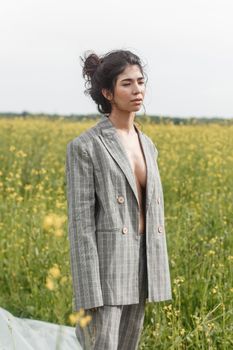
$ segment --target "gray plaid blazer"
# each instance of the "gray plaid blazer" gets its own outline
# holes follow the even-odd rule
[[[73,291],[73,311],[106,305],[119,305],[134,304],[139,302],[138,272],[139,266],[139,204],[135,176],[125,151],[115,127],[107,117],[103,116],[97,124],[82,133],[67,144],[66,155],[66,173],[68,216],[68,228],[70,247],[70,256]],[[148,302],[168,300],[172,298],[171,293],[170,276],[165,232],[163,191],[157,163],[158,152],[151,139],[134,125],[138,132],[146,161],[147,171],[146,200],[146,233],[147,255],[148,289]]]

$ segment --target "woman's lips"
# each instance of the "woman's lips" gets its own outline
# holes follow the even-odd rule
[[[136,101],[130,101],[134,104],[141,104],[142,100],[134,100]]]

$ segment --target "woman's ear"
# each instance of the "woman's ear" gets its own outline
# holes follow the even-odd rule
[[[101,91],[103,95],[107,100],[111,101],[112,99],[112,93],[107,89],[103,88]]]

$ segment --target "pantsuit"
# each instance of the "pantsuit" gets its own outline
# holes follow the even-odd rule
[[[98,123],[68,143],[66,156],[67,199],[68,203],[68,227],[70,246],[70,258],[73,288],[73,312],[77,311],[81,308],[86,310],[97,307],[96,313],[90,311],[93,317],[93,321],[89,328],[90,334],[95,334],[94,349],[125,349],[129,350],[136,348],[144,316],[145,290],[147,294],[147,302],[157,302],[171,299],[171,289],[164,217],[164,202],[163,191],[157,161],[158,152],[152,140],[134,125],[137,131],[146,162],[147,178],[145,196],[145,211],[144,254],[141,249],[142,241],[139,231],[140,207],[135,176],[124,148],[115,127],[107,117],[103,117]],[[82,341],[82,336],[77,327],[77,333]],[[127,334],[134,334],[131,340]],[[128,341],[133,341],[129,346]]]
[[[143,325],[146,299],[148,295],[147,284],[146,247],[146,238],[145,234],[141,234],[140,238],[139,253],[139,304],[121,305],[105,305],[99,308],[95,311],[87,310],[86,313],[92,315],[92,320],[85,329],[81,328],[77,323],[76,330],[76,335],[80,343],[84,350],[137,350]]]

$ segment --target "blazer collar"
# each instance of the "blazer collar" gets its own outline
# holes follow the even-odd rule
[[[117,163],[125,175],[128,182],[134,194],[139,208],[139,203],[138,194],[135,175],[132,168],[125,150],[115,127],[108,117],[105,117],[99,121],[97,125],[100,129],[101,132],[99,136],[104,145],[110,154]],[[135,128],[138,133],[139,138],[145,158],[146,164],[147,173],[146,190],[146,211],[148,209],[153,192],[154,187],[155,183],[153,162],[155,161],[147,140],[145,136],[141,130],[134,124]]]

